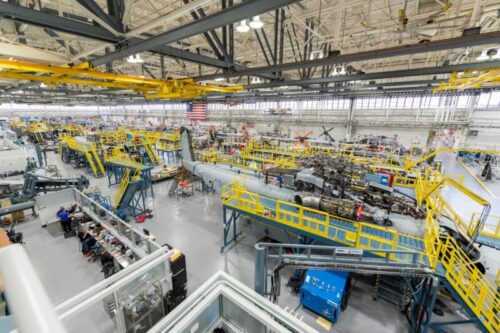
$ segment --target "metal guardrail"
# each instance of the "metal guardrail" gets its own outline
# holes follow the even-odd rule
[[[199,154],[199,159],[203,162],[214,164],[228,164],[240,168],[255,171],[263,171],[267,168],[272,167],[279,167],[289,169],[293,169],[298,168],[294,157],[286,157],[268,158],[246,153],[242,153],[241,155],[233,154],[234,155],[220,153],[214,150],[208,150],[210,151],[203,152]]]
[[[451,216],[459,228],[469,227],[455,211],[451,205],[438,193],[434,192],[437,184],[442,181],[443,176],[439,173],[427,171],[418,178],[416,189],[417,199],[420,203],[424,198],[428,209],[426,224],[425,249],[430,258],[434,258],[445,270],[445,278],[466,305],[477,317],[483,326],[490,332],[500,332],[500,318],[496,315],[500,306],[500,299],[496,286],[487,279],[450,235],[441,236],[439,224],[436,218],[442,214],[447,214]]]
[[[480,235],[497,239],[500,239],[500,216],[489,215],[485,224],[480,232]],[[467,226],[467,230],[470,234],[477,226],[481,213],[477,212],[474,212],[471,218],[469,225]]]
[[[227,324],[235,323],[235,329],[230,330],[237,332],[258,332],[295,333],[320,333],[277,305],[262,297],[254,291],[222,271],[215,274],[174,309],[164,318],[148,331],[149,333],[211,332],[220,319],[225,320]],[[224,299],[231,302],[226,304]]]
[[[419,256],[418,262],[427,266],[433,271],[442,266],[445,270],[445,279],[454,289],[468,308],[475,314],[483,326],[491,333],[500,331],[500,320],[496,314],[500,306],[500,299],[496,288],[479,270],[451,236],[442,237],[439,226],[435,216],[440,216],[445,208],[450,205],[435,191],[444,178],[439,172],[427,172],[419,175],[415,185],[417,201],[422,204],[425,199],[427,209],[426,230],[424,239],[413,237],[414,240],[423,242],[425,248],[418,252]],[[234,208],[252,215],[261,217],[272,221],[284,227],[294,228],[310,234],[350,246],[362,249],[371,249],[373,254],[383,254],[383,250],[392,251],[406,249],[398,243],[399,237],[412,237],[387,228],[381,227],[366,223],[352,221],[331,215],[335,219],[344,223],[345,227],[336,226],[329,224],[330,215],[324,212],[269,198],[261,201],[259,195],[247,191],[240,179],[223,187],[222,196],[224,205]],[[396,262],[401,260],[397,255],[390,255],[390,259]],[[338,238],[339,230],[345,237]],[[375,229],[379,232],[370,232]],[[268,203],[273,202],[273,207]]]
[[[103,300],[111,296],[120,308],[120,300],[125,300],[132,291],[130,285],[143,282],[143,277],[162,279],[167,278],[170,273],[168,259],[176,253],[162,247],[141,232],[122,220],[99,204],[76,189],[66,189],[64,197],[56,192],[45,195],[44,202],[54,203],[54,199],[58,198],[71,201],[70,197],[81,205],[84,212],[100,223],[112,234],[125,244],[135,255],[138,260],[119,272],[65,301],[54,308],[24,250],[20,245],[11,245],[0,250],[0,275],[3,280],[9,304],[18,332],[57,333],[63,333],[68,332],[61,321],[70,320],[77,314],[96,304],[102,305]],[[117,332],[125,333],[123,313],[116,311]],[[102,306],[98,307],[103,311]]]
[[[397,250],[363,249],[348,247],[271,243],[257,243],[255,247],[256,253],[254,282],[256,291],[262,295],[269,295],[268,280],[272,275],[268,274],[267,268],[269,259],[276,263],[277,270],[284,265],[288,267],[303,269],[325,269],[365,274],[372,274],[391,275],[411,277],[428,277],[433,275],[432,269],[419,262],[420,255],[417,251]],[[406,258],[401,261],[393,261],[393,257]]]
[[[305,207],[292,203],[261,196],[247,191],[239,180],[222,187],[222,196],[224,205],[270,220],[284,227],[296,229],[324,239],[362,249],[399,250],[416,250],[406,245],[410,241],[423,244],[423,239],[399,232],[395,230],[370,223],[359,222],[332,215],[325,212]],[[426,265],[437,260],[428,258],[426,252],[419,251],[419,262]],[[393,255],[391,259],[397,261],[405,260]],[[339,223],[330,225],[330,217]]]
[[[135,228],[131,225],[121,219],[112,212],[106,209],[97,202],[75,189],[72,189],[74,192],[75,201],[79,203],[85,212],[105,226],[115,236],[122,240],[125,245],[139,258],[141,258],[161,248],[159,244],[153,241],[141,231]]]
[[[59,139],[66,144],[68,148],[72,150],[77,151],[84,154],[94,175],[97,177],[105,175],[105,169],[98,154],[95,143],[90,141],[85,143],[79,142],[73,137],[65,135],[61,135]]]

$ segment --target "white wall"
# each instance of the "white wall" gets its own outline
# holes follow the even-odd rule
[[[401,127],[403,128],[383,127],[379,126],[375,127],[362,127],[360,126],[355,128],[353,132],[353,136],[361,137],[366,136],[374,135],[375,136],[385,136],[391,138],[397,135],[398,139],[398,142],[402,144],[407,147],[414,145],[424,145],[426,144],[429,132],[429,128],[420,128]]]

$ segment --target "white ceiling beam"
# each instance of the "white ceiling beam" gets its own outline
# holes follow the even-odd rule
[[[0,41],[0,55],[7,58],[11,57],[17,59],[21,59],[54,64],[67,64],[69,61],[69,59],[59,54],[54,53],[49,51],[43,51],[38,49],[23,45],[19,45]]]
[[[212,0],[195,0],[174,10],[147,23],[138,27],[131,31],[126,33],[125,36],[126,38],[135,37],[139,37],[140,34],[150,31],[162,25],[166,24],[171,23],[189,13],[192,11],[209,4]]]

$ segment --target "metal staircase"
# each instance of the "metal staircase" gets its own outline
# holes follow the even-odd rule
[[[147,143],[144,143],[143,145],[147,155],[148,155],[149,161],[150,159],[152,165],[156,166],[159,165],[159,157],[157,153],[151,144]]]
[[[408,296],[409,290],[407,283],[402,279],[397,277],[391,276],[386,276],[377,274],[375,280],[375,285],[372,291],[372,296],[374,300],[383,299],[397,306],[402,310],[405,304],[405,300]]]
[[[146,196],[146,189],[144,180],[141,177],[141,170],[137,169],[133,171],[133,175],[131,176],[132,171],[130,169],[126,169],[124,173],[115,197],[115,209],[128,212],[131,216],[137,217],[147,211],[145,200]]]
[[[92,162],[96,167],[96,168],[97,173],[93,170],[97,177],[100,177],[105,175],[105,168],[98,153],[96,148],[95,143],[90,143],[90,150],[89,152]]]
[[[115,206],[116,210],[117,209],[119,208],[122,201],[122,199],[127,189],[130,182],[130,169],[126,169],[123,176],[114,198]]]
[[[175,196],[176,194],[177,189],[179,182],[180,181],[176,178],[174,178],[171,184],[169,189],[168,196]]]
[[[79,142],[73,137],[66,137],[60,139],[66,143],[67,147],[72,150],[76,151],[84,155],[90,169],[95,177],[101,177],[105,175],[105,169],[102,163],[94,143],[87,143],[89,144]]]
[[[37,143],[42,144],[44,144],[45,140],[43,137],[43,134],[40,132],[35,132],[34,135]]]

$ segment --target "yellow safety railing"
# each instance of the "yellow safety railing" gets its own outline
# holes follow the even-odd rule
[[[456,148],[444,147],[442,148],[436,149],[432,151],[425,155],[423,155],[416,159],[413,159],[413,148],[409,155],[405,159],[405,169],[408,170],[415,168],[419,164],[424,162],[431,158],[432,158],[443,152],[458,152],[479,153],[493,155],[500,155],[500,151],[492,150],[477,149],[465,148]]]
[[[317,236],[350,246],[366,249],[372,249],[413,250],[419,253],[418,249],[405,246],[399,241],[403,238],[410,238],[423,244],[423,239],[399,232],[395,230],[369,223],[353,221],[342,217],[331,215],[325,212],[301,206],[291,202],[281,201],[255,194],[246,190],[245,186],[241,184],[241,180],[237,180],[232,183],[225,185],[222,189],[222,197],[225,205],[268,219],[285,226],[301,230]],[[427,252],[420,251],[418,261],[425,266],[430,262],[436,262],[435,258],[431,260],[427,258]],[[399,261],[408,260],[408,256],[391,255],[391,259]],[[337,220],[338,224],[330,224],[330,218]]]
[[[367,150],[366,145],[342,144],[338,144],[335,146],[324,146],[312,145],[308,147],[304,147],[299,149],[293,146],[289,146],[273,145],[267,142],[263,143],[255,141],[249,141],[246,147],[245,152],[249,154],[258,155],[284,156],[303,157],[317,156],[338,157],[343,157],[354,163],[376,165],[385,169],[404,169],[403,156],[388,150],[377,152]]]
[[[428,170],[417,178],[415,185],[417,197],[421,205],[425,200],[427,211],[425,230],[425,237],[422,239],[387,228],[368,223],[354,221],[340,217],[331,215],[325,212],[300,206],[290,202],[276,200],[258,195],[248,191],[240,179],[224,186],[222,190],[222,198],[225,205],[271,220],[282,225],[301,230],[322,238],[333,240],[339,243],[364,249],[386,249],[390,250],[407,249],[419,252],[418,262],[434,270],[440,266],[444,268],[445,279],[488,331],[494,333],[500,331],[500,320],[497,314],[500,304],[499,295],[496,288],[480,271],[452,237],[441,234],[437,217],[442,214],[448,214],[455,220],[458,215],[435,189],[442,183],[444,177],[435,171]],[[424,245],[422,250],[406,247],[399,241],[402,237],[410,238]],[[394,260],[403,261],[408,259],[393,254],[390,259]],[[337,223],[329,224],[332,217]]]
[[[151,144],[146,142],[146,143],[143,144],[145,150],[150,160],[153,165],[158,165],[159,163],[159,157],[156,151]]]
[[[260,170],[266,169],[267,167],[276,166],[289,169],[292,168],[297,168],[297,165],[295,161],[295,156],[291,156],[285,157],[280,156],[267,158],[257,156],[253,154],[245,153],[243,152],[241,155],[241,159],[245,165],[253,162],[254,163],[261,166]]]
[[[161,151],[175,151],[183,149],[180,143],[181,142],[171,142],[163,140],[159,140],[156,144],[158,150]]]
[[[42,144],[46,141],[43,137],[43,136],[42,132],[34,132],[35,137],[38,143]]]
[[[97,150],[96,145],[96,143],[92,142],[89,143],[90,153],[93,157],[98,167],[102,174],[103,176],[105,173],[105,169]]]
[[[487,220],[479,234],[481,235],[493,238],[500,239],[500,216],[489,215]],[[479,223],[480,213],[474,212],[471,218],[471,220],[467,228],[468,233],[471,234],[475,229]]]
[[[447,281],[489,332],[499,332],[500,328],[500,319],[497,314],[500,305],[500,301],[497,286],[492,284],[471,261],[469,258],[452,237],[448,235],[445,240],[441,242],[440,261],[442,265],[446,270],[445,277]]]
[[[201,162],[210,163],[214,164],[218,162],[219,156],[218,152],[212,149],[209,149],[209,150],[201,152],[199,155],[199,158]]]
[[[126,168],[128,169],[125,169],[124,173],[120,182],[120,184],[115,195],[115,208],[119,208],[122,199],[130,182],[130,169]]]
[[[48,124],[44,122],[33,122],[28,125],[28,132],[33,133],[40,133],[49,132],[50,130],[50,128]]]
[[[117,147],[112,147],[104,151],[104,158],[106,162],[110,163],[124,166],[129,167],[133,169],[137,169],[142,170],[144,166],[142,163],[141,159],[137,157],[133,158],[123,151],[122,151],[120,147],[116,146]]]
[[[101,132],[97,134],[97,136],[101,145],[109,146],[113,146],[118,144],[120,142],[119,138],[116,137],[113,132]]]
[[[84,154],[94,175],[98,177],[105,175],[105,169],[103,165],[96,149],[95,143],[91,142],[83,143],[77,141],[74,137],[68,136],[60,136],[61,142],[65,142],[70,149],[80,152]]]
[[[270,158],[256,156],[252,154],[244,153],[240,155],[235,154],[231,155],[220,153],[212,149],[199,153],[199,159],[203,162],[215,164],[227,164],[245,169],[256,171],[263,171],[268,168],[273,167],[280,167],[286,169],[292,169],[297,168],[294,156],[285,157],[281,156],[277,157],[268,157]]]
[[[178,131],[173,131],[175,132],[163,133],[165,132],[160,133],[159,138],[160,142],[162,140],[166,141],[175,142],[179,142],[180,140],[180,132]]]
[[[26,128],[27,126],[25,122],[20,120],[14,120],[9,123],[9,124],[11,128]]]
[[[443,176],[435,171],[427,171],[417,180],[416,187],[417,199],[425,198],[427,205],[427,215],[425,240],[425,247],[429,259],[438,261],[445,269],[445,278],[455,291],[486,328],[490,332],[498,332],[500,328],[500,319],[496,314],[500,305],[499,295],[496,288],[480,271],[452,237],[440,234],[440,227],[435,217],[444,214],[452,218],[460,229],[465,230],[469,227],[455,210],[442,196],[439,192],[434,192],[435,186],[442,181]],[[431,267],[436,267],[437,262],[431,263]]]
[[[411,177],[402,174],[398,172],[394,175],[393,187],[394,186],[409,188],[415,188],[417,179],[416,177]]]
[[[62,127],[62,129],[66,131],[70,136],[85,136],[87,133],[87,131],[85,127],[80,125],[74,124],[68,124]]]

